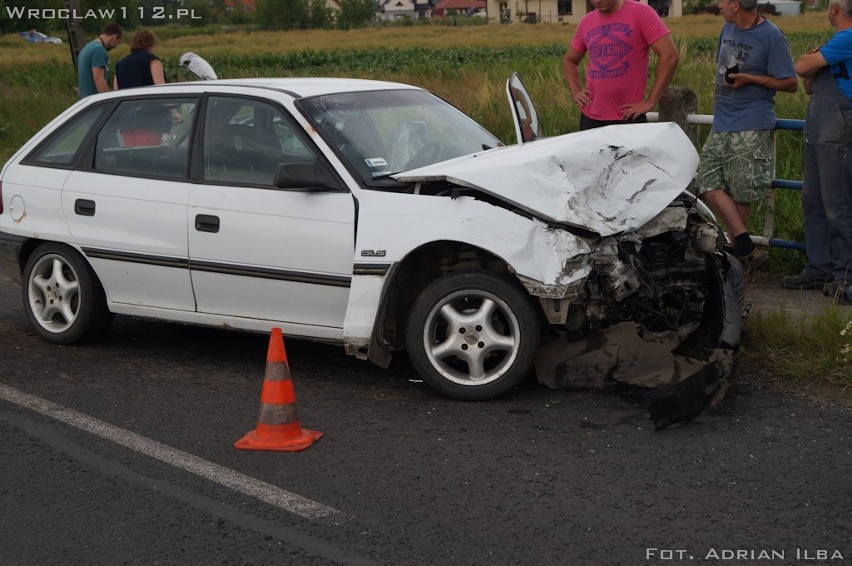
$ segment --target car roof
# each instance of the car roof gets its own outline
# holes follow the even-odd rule
[[[171,93],[179,93],[187,90],[196,91],[200,88],[205,89],[215,87],[215,91],[222,87],[224,91],[229,87],[269,89],[285,92],[297,98],[349,92],[404,89],[423,90],[418,87],[401,83],[363,79],[319,77],[300,77],[296,78],[258,78],[224,79],[205,81],[195,81],[172,83],[161,85],[123,90],[110,93],[117,96],[126,95],[142,95],[164,92],[160,89],[167,89]]]

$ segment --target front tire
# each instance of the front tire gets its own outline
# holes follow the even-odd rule
[[[448,274],[430,284],[420,295],[414,304],[407,326],[406,343],[410,359],[427,384],[446,396],[460,400],[476,401],[495,398],[517,386],[531,371],[540,340],[539,322],[528,296],[503,278],[486,271],[466,271]]]
[[[89,264],[73,249],[62,244],[48,243],[38,247],[26,263],[23,275],[23,302],[26,315],[33,330],[46,341],[57,344],[72,344],[94,339],[105,331],[113,318],[107,307],[104,290]]]

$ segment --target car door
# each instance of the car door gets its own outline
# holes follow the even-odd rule
[[[63,186],[62,207],[71,234],[97,273],[111,301],[130,305],[192,311],[195,307],[188,267],[187,204],[190,187],[188,175],[191,130],[198,99],[189,97],[160,97],[126,100],[119,103],[104,123],[82,166],[69,175]]]
[[[537,111],[527,90],[523,84],[517,72],[513,72],[506,84],[506,90],[510,105],[517,138],[519,145],[543,137],[542,130]]]
[[[244,97],[210,96],[206,103],[202,139],[202,182],[191,188],[189,199],[189,252],[192,283],[199,312],[284,322],[293,324],[285,331],[297,335],[337,338],[341,336],[353,264],[355,206],[352,194],[344,188],[277,188],[272,184],[278,163],[305,163],[323,159],[284,111],[268,101]]]

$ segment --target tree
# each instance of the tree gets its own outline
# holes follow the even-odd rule
[[[270,29],[281,30],[306,29],[308,22],[308,7],[307,0],[258,0],[257,5],[257,12],[258,20],[266,27]]]
[[[345,29],[349,29],[359,27],[364,27],[372,23],[375,18],[375,7],[374,0],[341,0],[340,5],[340,10],[338,16],[338,27]]]
[[[334,22],[334,15],[333,11],[327,4],[326,0],[309,0],[308,7],[309,18],[306,26],[311,29],[323,29],[332,27]]]

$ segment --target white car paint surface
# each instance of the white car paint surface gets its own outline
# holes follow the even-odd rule
[[[692,179],[698,163],[698,154],[684,132],[674,123],[611,126],[539,140],[522,145],[492,150],[395,175],[395,179],[412,182],[443,179],[496,195],[548,220],[588,229],[605,236],[634,229],[646,223],[675,198]]]

